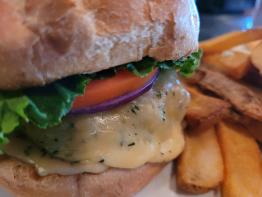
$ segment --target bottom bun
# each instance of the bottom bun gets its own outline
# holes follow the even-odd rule
[[[161,169],[167,164],[147,164],[139,168],[131,170],[115,169],[111,169],[101,174],[89,174],[87,173],[71,176],[51,175],[43,177],[39,177],[33,167],[22,162],[6,157],[2,157],[0,160],[0,185],[18,197],[126,197],[138,192],[149,183],[152,178],[161,171]]]

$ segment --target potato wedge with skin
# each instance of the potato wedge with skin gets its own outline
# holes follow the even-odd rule
[[[251,56],[251,60],[254,66],[258,69],[261,76],[262,76],[262,42],[259,42],[261,43],[257,45],[252,51]]]
[[[262,37],[262,28],[258,28],[256,29],[252,29],[245,31],[231,32],[214,38],[201,42],[200,43],[200,47],[204,52],[204,54],[217,53],[224,51],[233,47],[239,45],[253,41],[260,40]]]
[[[225,101],[224,100],[209,96],[207,96],[200,92],[198,89],[191,86],[186,85],[186,89],[190,92],[191,96],[191,102],[189,106],[188,107],[186,117],[185,119],[189,128],[198,128],[196,127],[206,128],[211,126],[220,121],[220,119],[224,117],[228,112],[231,105]]]
[[[189,131],[185,136],[186,142],[185,150],[179,158],[177,164],[177,171],[176,176],[177,184],[178,188],[186,192],[195,194],[204,193],[219,186],[223,178],[223,162],[221,153],[217,138],[214,127],[203,130],[201,129]]]
[[[254,137],[255,139],[261,143],[262,143],[262,122],[253,120],[254,121],[249,122],[249,123],[244,125],[248,131],[250,135]]]
[[[262,76],[257,68],[252,65],[245,77],[242,79],[247,82],[248,82],[248,83],[253,85],[261,89],[262,89]]]
[[[248,72],[251,67],[251,59],[249,54],[247,53],[236,51],[227,51],[220,54],[213,54],[204,56],[203,61],[203,63],[209,65],[213,68],[219,71],[224,73],[229,76],[235,79],[240,79],[244,77]]]
[[[222,186],[222,197],[262,197],[262,175],[261,154],[258,145],[254,139],[249,135],[247,130],[239,125],[234,124],[230,123],[220,123],[218,127],[218,136],[224,160],[224,165],[225,171],[224,180]]]
[[[212,92],[223,98],[231,103],[233,107],[245,115],[262,122],[262,89],[256,89],[246,85],[233,80],[221,73],[209,69],[205,67],[200,67],[198,71],[192,78],[189,82],[197,84],[203,88]]]

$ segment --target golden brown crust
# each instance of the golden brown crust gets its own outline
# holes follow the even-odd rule
[[[70,75],[89,72],[94,72],[125,63],[139,60],[145,56],[150,56],[159,60],[175,59],[188,54],[197,49],[198,45],[199,21],[198,14],[193,0],[80,0],[0,0],[0,64],[1,68],[0,75],[0,89],[13,89],[44,84]]]
[[[0,163],[0,185],[4,187],[18,197],[55,197],[59,196],[64,197],[95,197],[99,196],[114,197],[127,197],[141,190],[155,175],[161,171],[165,164],[148,164],[133,170],[128,170],[112,169],[100,174],[85,174],[70,176],[51,175],[44,177],[39,177],[36,173],[33,167],[29,165],[10,158],[1,158]]]

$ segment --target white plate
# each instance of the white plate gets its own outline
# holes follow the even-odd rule
[[[206,194],[202,195],[190,195],[182,194],[176,191],[175,184],[174,180],[171,180],[171,176],[172,166],[170,163],[152,182],[139,193],[134,197],[149,197],[147,196],[154,197],[202,197],[215,197],[220,196],[215,192],[210,192]],[[0,197],[14,197],[3,190],[0,190]]]

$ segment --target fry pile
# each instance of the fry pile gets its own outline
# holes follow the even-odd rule
[[[214,189],[220,189],[222,197],[262,197],[262,154],[258,144],[262,142],[262,28],[239,32],[232,32],[210,40],[200,43],[200,47],[204,53],[201,66],[199,70],[192,79],[184,81],[184,85],[191,94],[191,102],[186,117],[186,121],[187,125],[185,134],[186,144],[184,151],[178,159],[176,167],[176,180],[178,188],[183,191],[188,193],[195,194],[204,193]]]

